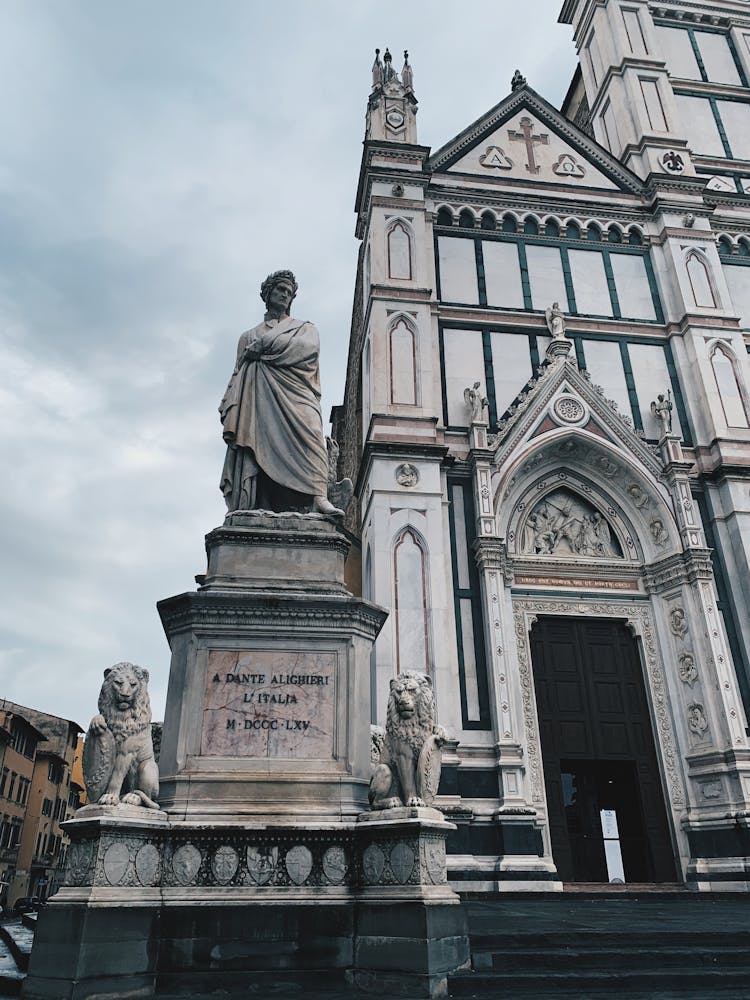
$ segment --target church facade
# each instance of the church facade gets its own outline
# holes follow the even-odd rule
[[[332,414],[342,473],[357,482],[349,526],[361,539],[363,594],[391,611],[371,658],[373,722],[384,723],[390,679],[406,669],[432,677],[440,723],[448,732],[439,803],[458,828],[450,844],[449,877],[465,890],[554,889],[566,883],[682,883],[704,890],[750,889],[750,367],[750,10],[742,0],[566,0],[559,20],[573,26],[580,63],[560,111],[515,74],[509,95],[436,151],[417,142],[415,82],[409,61],[396,73],[389,53],[376,57],[356,206],[360,251],[344,402]]]

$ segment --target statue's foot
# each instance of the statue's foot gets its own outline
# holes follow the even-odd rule
[[[141,806],[142,802],[141,797],[139,794],[131,792],[123,796],[120,803],[127,805]]]
[[[118,805],[120,801],[119,796],[112,793],[106,793],[101,796],[99,800],[99,804],[113,806]]]
[[[422,798],[417,796],[412,796],[408,799],[407,806],[410,807],[424,807],[427,805]]]
[[[313,498],[312,507],[311,509],[313,513],[318,513],[328,517],[343,518],[345,514],[343,510],[334,506],[325,496],[320,495]]]

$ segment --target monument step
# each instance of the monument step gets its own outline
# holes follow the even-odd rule
[[[637,946],[603,947],[597,938],[586,946],[572,946],[563,942],[547,948],[512,948],[508,950],[485,950],[471,942],[473,968],[477,971],[512,972],[543,968],[563,972],[569,970],[605,971],[628,968],[634,971],[678,968],[687,970],[744,969],[750,972],[750,960],[748,956],[748,942],[727,947],[721,942],[710,943],[702,941],[696,946],[673,946],[662,944],[649,947],[641,944]]]
[[[686,970],[681,972],[675,969],[578,971],[558,972],[533,970],[526,972],[465,972],[449,976],[449,995],[453,997],[493,998],[540,997],[575,996],[591,1000],[597,994],[622,997],[624,991],[645,993],[654,1000],[671,991],[680,996],[684,996],[683,990],[690,989],[703,998],[720,996],[719,990],[734,990],[738,995],[746,999],[749,967],[739,970]]]

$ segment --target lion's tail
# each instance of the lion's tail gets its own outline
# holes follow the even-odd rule
[[[136,794],[140,798],[142,806],[152,809],[159,810],[160,806],[143,792],[141,789],[133,789],[133,794]]]

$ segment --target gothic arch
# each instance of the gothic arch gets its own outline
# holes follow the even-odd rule
[[[435,214],[435,224],[441,226],[453,226],[455,222],[455,215],[451,207],[446,205],[441,205],[436,207]]]
[[[750,427],[748,416],[750,412],[750,400],[739,369],[737,358],[729,346],[721,341],[715,341],[709,349],[709,357],[713,374],[727,427]]]
[[[389,376],[389,401],[396,405],[418,405],[419,397],[418,330],[413,318],[405,313],[399,313],[389,319],[387,340],[388,344]]]
[[[710,264],[705,254],[697,248],[692,248],[686,252],[684,260],[695,306],[702,308],[717,308],[720,303],[718,293]]]
[[[430,598],[429,593],[429,562],[428,547],[423,535],[413,524],[408,523],[395,534],[392,547],[394,628],[394,658],[396,673],[412,670],[431,674]]]
[[[388,274],[389,278],[399,280],[411,280],[413,276],[414,235],[411,225],[400,217],[389,221],[386,231]]]

